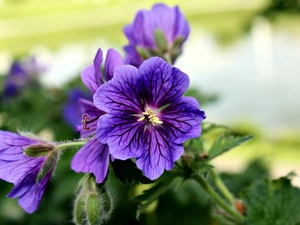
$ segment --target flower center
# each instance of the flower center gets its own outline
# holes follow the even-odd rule
[[[162,123],[164,122],[160,121],[159,117],[156,116],[153,111],[149,108],[148,107],[147,111],[142,113],[143,115],[142,117],[137,120],[138,121],[144,121],[142,120],[147,119],[149,123],[150,121],[152,125],[155,126],[157,125],[155,124],[164,124]]]
[[[87,131],[90,130],[90,127],[87,127],[87,125],[97,120],[100,116],[98,116],[93,119],[90,118],[88,114],[84,114],[82,115],[82,119],[81,121],[83,125],[82,124],[82,129]]]

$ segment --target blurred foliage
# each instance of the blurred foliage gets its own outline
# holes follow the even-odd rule
[[[252,225],[299,225],[300,223],[300,210],[299,206],[300,196],[300,189],[292,186],[290,181],[288,177],[283,177],[279,179],[271,181],[267,180],[255,182],[252,186],[243,192],[243,198],[246,204],[247,210],[247,224]]]
[[[297,0],[271,0],[270,4],[264,9],[262,11],[260,14],[265,16],[268,17],[272,18],[278,14],[279,13],[297,14],[300,15],[300,2]]]

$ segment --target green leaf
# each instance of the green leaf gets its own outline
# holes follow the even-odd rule
[[[168,188],[170,184],[170,182],[167,182],[163,183],[159,183],[154,186],[151,188],[144,191],[143,194],[140,195],[135,197],[134,199],[141,202],[145,202],[141,204],[140,204],[137,211],[136,218],[139,219],[140,215],[145,211],[148,206],[149,206],[161,196]]]
[[[133,161],[129,160],[118,160],[116,159],[111,163],[116,176],[121,182],[125,184],[130,183],[130,184],[135,183],[139,184],[140,183],[145,184],[149,184],[154,182],[144,176],[141,170],[138,169]]]
[[[242,193],[242,197],[246,205],[247,219],[247,225],[296,225],[300,223],[300,189],[292,186],[289,179],[286,177],[279,178],[281,179],[271,181],[267,180],[259,181],[254,184],[249,188]]]
[[[238,146],[244,142],[245,142],[251,139],[254,136],[249,135],[240,137],[233,136],[232,135],[225,137],[226,136],[221,136],[216,139],[212,145],[208,152],[209,155],[208,160],[210,160],[232,149],[233,148]]]

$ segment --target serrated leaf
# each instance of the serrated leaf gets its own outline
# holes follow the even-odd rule
[[[257,182],[249,188],[242,193],[242,197],[246,205],[246,209],[247,217],[246,223],[249,225],[296,225],[300,223],[300,189],[292,186],[289,179],[284,177],[277,180],[272,181],[266,180]]]
[[[212,145],[208,152],[209,155],[208,160],[210,160],[230,150],[235,147],[236,147],[245,142],[251,139],[253,136],[250,135],[238,137],[230,135],[231,136],[224,137],[226,136],[221,136],[216,139]]]
[[[230,130],[230,128],[224,125],[220,125],[212,123],[207,122],[203,122],[201,125],[202,129],[202,134],[207,133],[213,130],[218,129],[223,129]]]
[[[149,184],[154,182],[152,181],[143,175],[142,171],[138,169],[133,161],[129,160],[118,160],[116,159],[111,163],[116,176],[121,182],[125,184],[129,183],[130,184],[135,183],[139,184],[140,183],[145,184]]]

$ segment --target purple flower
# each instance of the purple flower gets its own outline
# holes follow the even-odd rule
[[[178,55],[181,53],[181,48],[183,43],[188,37],[190,29],[187,21],[182,13],[177,6],[173,7],[169,7],[164,4],[155,4],[150,11],[146,10],[140,10],[136,15],[134,22],[128,25],[124,28],[124,32],[130,43],[124,47],[126,52],[125,63],[133,65],[137,67],[140,66],[144,59],[153,56],[158,56],[163,57],[168,54],[173,64]],[[146,55],[140,55],[136,48],[141,48]],[[160,34],[156,33],[159,29]]]
[[[63,116],[65,121],[69,124],[73,126],[74,128],[80,123],[82,114],[79,105],[79,99],[84,98],[90,100],[92,100],[92,94],[88,93],[85,92],[78,88],[74,88],[70,90],[67,97],[67,101],[64,107],[63,112]]]
[[[187,75],[176,68],[171,66],[161,58],[154,57],[145,61],[138,69],[132,66],[126,65],[118,68],[115,73],[113,79],[99,88],[94,96],[94,102],[97,107],[107,113],[99,118],[96,135],[101,142],[108,144],[109,150],[113,157],[123,160],[130,158],[136,158],[136,164],[144,173],[149,179],[156,179],[163,173],[164,169],[169,170],[173,168],[175,162],[184,152],[183,144],[187,139],[199,136],[201,131],[200,123],[206,117],[204,112],[199,109],[198,103],[195,98],[182,96],[189,86],[189,79]]]
[[[4,84],[4,88],[3,95],[6,97],[12,97],[18,94],[21,89],[26,86],[34,79],[37,74],[46,70],[45,66],[39,65],[41,64],[36,61],[36,58],[32,57],[30,57],[23,61],[14,61],[11,66],[10,70],[5,80]]]
[[[96,178],[96,182],[101,183],[105,178],[107,174],[110,154],[109,155],[108,145],[102,143],[96,138],[92,137],[76,154],[72,160],[71,167],[74,171],[79,172],[93,173]],[[95,57],[93,64],[84,69],[81,76],[84,83],[94,94],[100,86],[111,79],[117,67],[123,65],[122,58],[120,54],[112,48],[108,50],[104,67],[104,73],[102,76],[101,68],[101,64],[103,60],[101,48],[99,49]],[[93,102],[80,98],[79,103],[82,114],[82,118],[83,126],[77,126],[81,133],[81,137],[88,137],[95,134],[98,120],[98,118],[106,113],[96,107]]]
[[[57,158],[50,159],[52,163],[49,163],[49,156],[37,157],[30,157],[23,154],[24,149],[31,147],[36,149],[39,148],[49,151],[53,150],[53,146],[49,144],[36,139],[18,135],[14,133],[4,131],[0,131],[0,179],[13,183],[14,187],[8,195],[9,198],[18,198],[19,205],[28,213],[32,213],[37,210],[39,204],[48,182],[49,181],[55,166]]]

